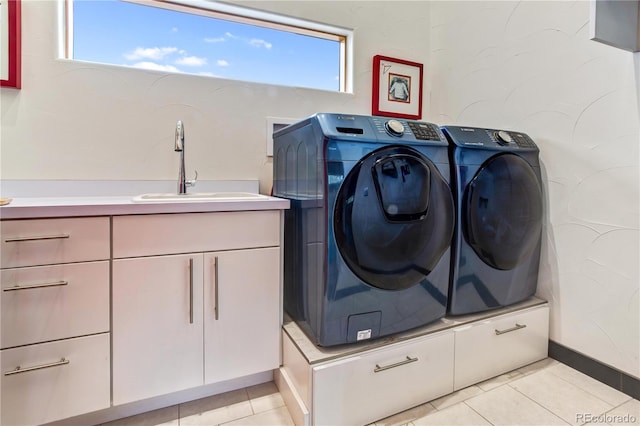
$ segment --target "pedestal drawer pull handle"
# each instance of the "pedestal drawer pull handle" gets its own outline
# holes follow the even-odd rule
[[[61,234],[59,235],[38,236],[26,237],[20,237],[8,238],[4,240],[6,243],[13,242],[37,241],[42,240],[66,239],[70,238],[70,234]]]
[[[68,281],[57,281],[55,282],[51,282],[35,284],[23,285],[17,284],[11,287],[4,288],[3,291],[7,292],[12,291],[25,290],[43,288],[62,286],[68,285]]]
[[[6,376],[33,371],[43,369],[60,366],[64,365],[69,364],[69,360],[65,358],[61,358],[60,360],[55,362],[29,367],[24,367],[18,366],[13,370],[4,373],[5,377]]]
[[[406,359],[402,361],[392,364],[384,366],[380,366],[379,364],[376,364],[376,368],[374,369],[374,373],[376,373],[387,370],[404,365],[418,361],[418,358],[412,358],[406,355]]]
[[[499,335],[507,333],[521,329],[526,328],[526,325],[523,325],[516,323],[514,327],[508,329],[502,330],[494,329],[496,335]]]

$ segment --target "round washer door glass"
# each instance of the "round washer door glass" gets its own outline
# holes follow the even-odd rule
[[[500,270],[510,270],[529,257],[539,243],[542,225],[542,193],[539,181],[532,167],[522,158],[513,154],[503,154],[491,158],[483,164],[467,187],[463,207],[463,227],[466,241],[486,264]]]
[[[434,164],[418,151],[404,146],[391,146],[373,152],[359,161],[345,178],[336,199],[333,220],[336,243],[341,255],[353,273],[369,285],[388,290],[401,290],[420,283],[433,269],[449,246],[453,232],[454,222],[453,200],[449,186]]]

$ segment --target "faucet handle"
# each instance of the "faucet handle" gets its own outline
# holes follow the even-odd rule
[[[188,187],[193,187],[196,185],[198,174],[197,169],[195,172],[195,176],[193,180],[186,180],[185,182],[185,186]]]

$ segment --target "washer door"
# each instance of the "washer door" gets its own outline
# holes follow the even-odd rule
[[[336,199],[333,221],[334,232],[338,249],[349,268],[363,281],[378,288],[390,290],[402,290],[418,284],[431,272],[450,245],[454,226],[453,200],[449,186],[434,164],[427,158],[409,147],[394,146],[377,150],[360,160],[345,178]]]
[[[532,167],[519,156],[512,154],[503,154],[491,158],[483,164],[467,187],[463,207],[463,227],[466,241],[487,265],[500,270],[510,270],[529,257],[539,243],[542,225],[542,193],[539,181]]]

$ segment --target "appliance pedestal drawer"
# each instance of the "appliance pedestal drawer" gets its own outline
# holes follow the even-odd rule
[[[317,347],[293,320],[284,321],[282,337],[282,366],[276,375],[276,383],[297,426],[344,425],[363,425],[372,423],[481,381],[507,372],[547,357],[549,306],[544,300],[533,297],[524,302],[488,312],[455,317],[447,317],[422,327],[384,339],[359,344],[330,347]]]
[[[109,332],[95,335],[7,349],[1,352],[1,402],[2,406],[0,423],[4,425],[30,425],[46,423],[110,407],[110,343]]]
[[[548,325],[549,311],[548,304],[513,313],[499,316],[480,321],[455,329],[455,369],[454,389],[458,390],[481,381],[545,358],[548,353]]]
[[[313,416],[315,425],[348,425],[367,424],[435,398],[452,392],[453,350],[453,335],[449,333],[443,333],[377,350],[315,367],[312,372],[313,392]]]

